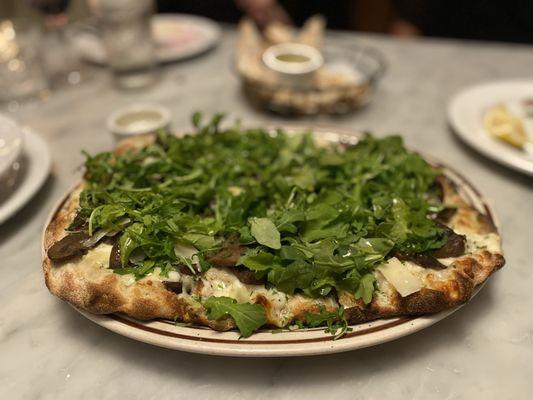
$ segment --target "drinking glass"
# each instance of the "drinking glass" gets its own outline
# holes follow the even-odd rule
[[[41,54],[41,34],[39,29],[27,21],[23,20],[2,20],[0,23],[0,101],[15,101],[22,100],[42,93],[47,89],[48,84],[43,66]]]
[[[87,78],[88,74],[82,63],[78,53],[68,36],[69,21],[67,11],[70,0],[26,0],[44,16],[44,21],[46,29],[46,33],[44,39],[44,46],[46,50],[43,57],[46,72],[51,82],[54,87],[60,87],[64,85],[76,85]]]
[[[156,79],[155,67],[156,67],[155,47],[150,24],[153,11],[153,4],[151,0],[98,0],[93,3],[101,27],[103,41],[107,56],[107,60],[117,86],[124,89],[139,89],[154,83]]]

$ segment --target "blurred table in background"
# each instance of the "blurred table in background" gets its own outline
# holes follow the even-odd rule
[[[50,295],[45,287],[40,265],[40,235],[46,217],[55,201],[80,177],[81,148],[92,153],[112,148],[112,135],[105,130],[105,119],[113,109],[138,100],[160,102],[172,110],[174,128],[188,128],[191,113],[198,109],[207,114],[224,111],[250,125],[268,122],[282,123],[283,119],[254,110],[241,94],[239,79],[231,68],[235,37],[233,29],[226,27],[221,45],[207,55],[164,67],[161,81],[147,92],[116,92],[103,69],[90,83],[56,92],[45,102],[29,103],[11,113],[22,123],[31,126],[49,142],[54,162],[53,175],[36,197],[14,218],[0,226],[0,257],[2,261],[0,285],[0,398],[34,399],[131,398],[196,398],[201,399],[246,398],[285,399],[304,398],[447,399],[498,398],[530,399],[533,386],[530,376],[533,368],[533,323],[531,319],[533,270],[530,257],[531,218],[533,214],[533,180],[500,167],[465,148],[447,128],[446,111],[448,97],[466,85],[493,79],[530,78],[533,73],[533,47],[469,42],[425,40],[404,42],[377,36],[328,32],[331,43],[348,45],[355,41],[380,48],[391,65],[372,104],[356,113],[342,118],[320,117],[295,121],[304,125],[327,124],[372,131],[379,135],[402,133],[408,145],[439,158],[463,173],[490,199],[500,220],[507,263],[469,304],[450,317],[424,331],[381,346],[343,354],[311,358],[277,359],[227,359],[183,353],[153,347],[113,334],[85,319],[68,305]]]

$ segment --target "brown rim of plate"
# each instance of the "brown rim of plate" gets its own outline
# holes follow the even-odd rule
[[[170,337],[181,339],[196,341],[229,344],[264,344],[268,345],[310,343],[335,340],[334,336],[330,335],[314,338],[290,340],[249,340],[251,339],[242,340],[220,339],[194,336],[178,333],[163,330],[141,324],[132,319],[126,318],[116,312],[115,314],[109,314],[108,317],[120,323],[148,332]],[[387,323],[378,326],[360,330],[355,332],[348,332],[342,338],[348,338],[365,335],[371,333],[406,323],[416,318],[409,317],[401,317],[393,319]],[[161,322],[174,326],[175,324],[167,320],[157,320]],[[296,330],[292,331],[287,331],[288,333],[293,332],[302,332],[302,330]],[[325,328],[318,328],[317,330],[322,330]]]

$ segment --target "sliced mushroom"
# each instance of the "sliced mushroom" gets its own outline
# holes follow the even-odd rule
[[[54,244],[48,249],[47,254],[49,258],[53,261],[64,261],[70,258],[76,257],[81,255],[85,253],[89,248],[83,243],[90,237],[87,233],[83,232],[75,232],[70,234],[69,234]]]
[[[244,249],[238,241],[228,240],[224,245],[222,249],[216,252],[206,255],[206,260],[212,265],[216,267],[232,267],[236,265]]]
[[[439,262],[436,257],[429,253],[410,254],[406,254],[398,252],[395,252],[394,256],[398,258],[399,260],[404,261],[409,261],[421,266],[427,268],[438,270],[444,269],[447,267]]]
[[[122,267],[120,250],[120,245],[118,239],[113,245],[112,249],[111,250],[109,261],[109,268],[114,269],[120,268]]]
[[[87,225],[87,218],[83,216],[78,212],[75,216],[70,225],[68,229],[71,230],[75,230],[80,229],[86,225]]]
[[[456,208],[446,208],[441,211],[434,216],[435,220],[441,223],[446,223],[450,221],[452,217],[456,214],[457,210]]]
[[[244,267],[234,267],[230,269],[237,278],[238,278],[240,282],[247,284],[259,285],[264,283],[264,280],[257,279],[256,276],[255,272],[252,271]]]
[[[450,232],[446,243],[439,249],[433,251],[432,255],[437,258],[442,258],[457,257],[462,255],[465,253],[466,239],[464,235],[460,235],[450,230]]]

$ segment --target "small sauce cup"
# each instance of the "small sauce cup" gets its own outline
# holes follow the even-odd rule
[[[119,109],[113,112],[107,119],[107,129],[112,132],[116,140],[119,141],[130,137],[154,132],[160,129],[165,129],[170,127],[171,118],[169,110],[165,107],[156,104],[146,103],[137,103]]]
[[[323,66],[324,60],[320,51],[313,47],[308,45],[297,43],[282,43],[267,48],[263,54],[262,59],[264,64],[270,69],[278,74],[280,83],[287,84],[298,87],[310,85],[316,71]]]

